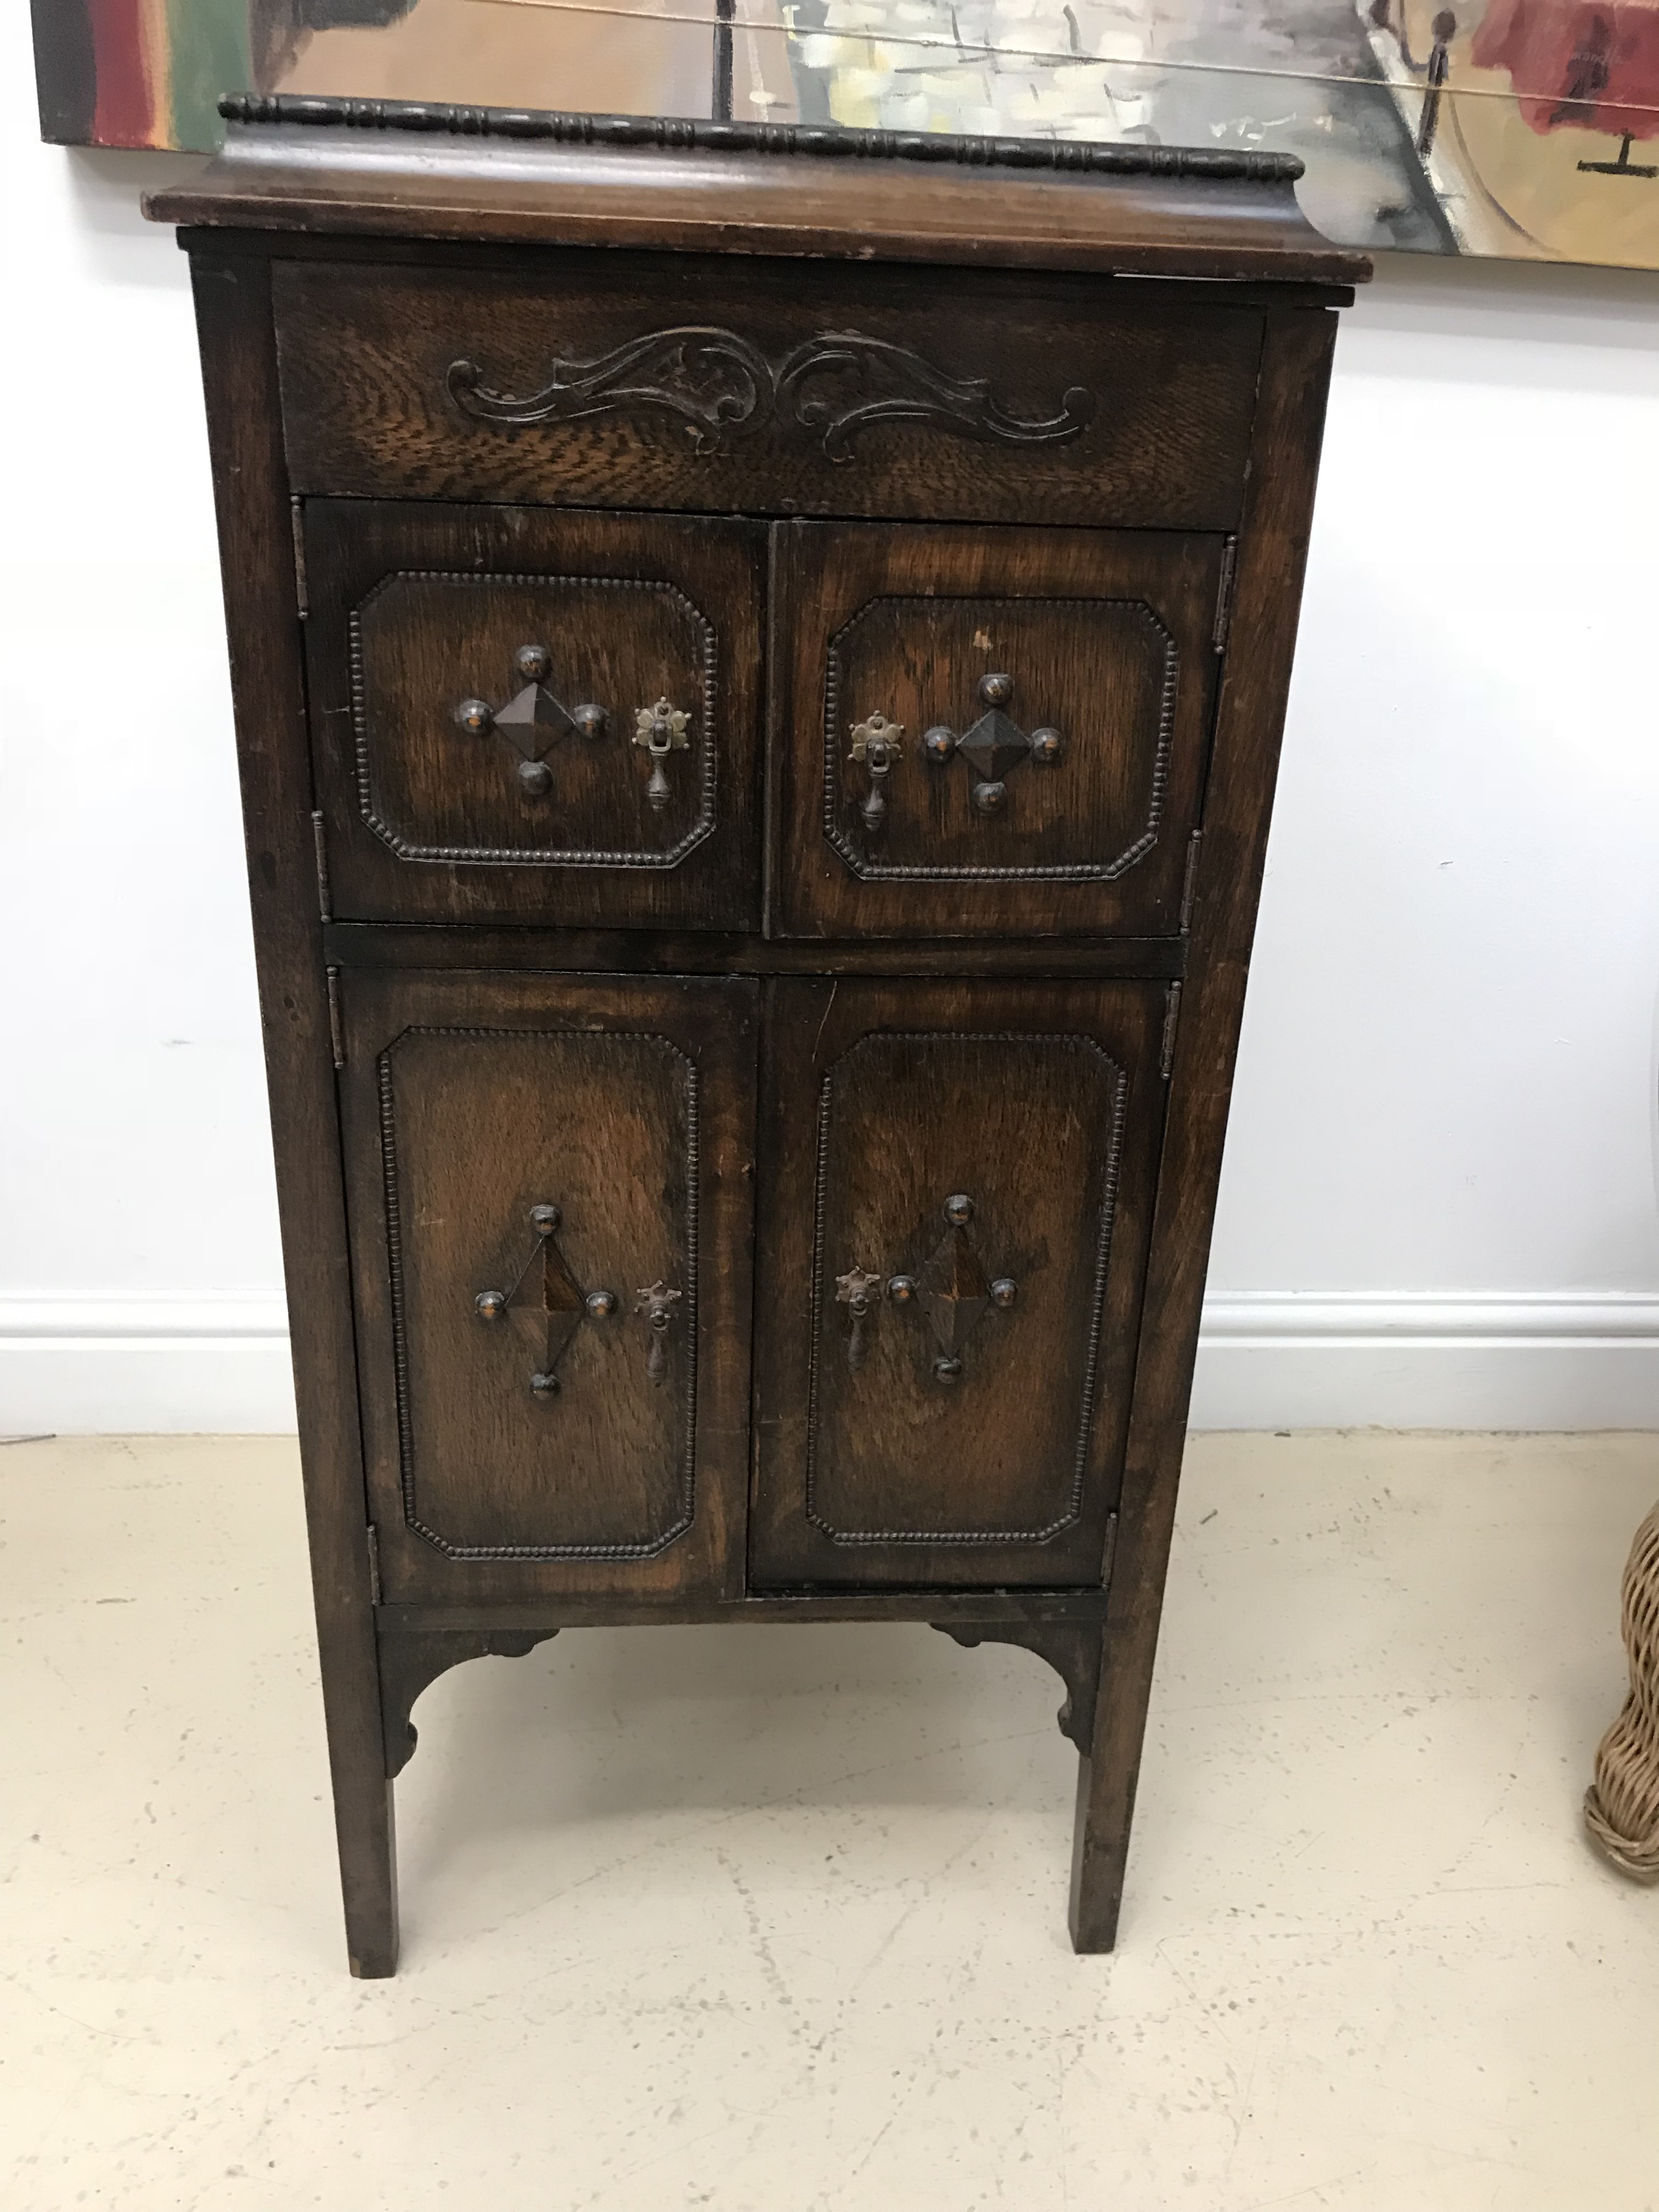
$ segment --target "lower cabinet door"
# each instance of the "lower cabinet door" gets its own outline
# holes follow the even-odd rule
[[[345,1066],[342,1082],[362,1419],[382,1591],[387,1601],[526,1599],[553,1593],[673,1597],[733,1594],[742,1587],[747,1429],[757,986],[750,981],[347,971],[341,977]]]
[[[753,1587],[876,1584],[938,1587],[1099,1585],[1120,1477],[1164,1108],[1158,1060],[1168,987],[1139,982],[786,981],[769,985],[762,1060],[762,1249],[757,1299],[757,1439],[749,1549]]]

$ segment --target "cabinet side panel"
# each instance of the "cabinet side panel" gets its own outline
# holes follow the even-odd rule
[[[1335,326],[1331,312],[1304,308],[1270,314],[1252,448],[1250,485],[1240,539],[1231,628],[1220,696],[1152,1243],[1110,1595],[1106,1654],[1091,1759],[1083,1762],[1073,1906],[1073,1936],[1081,1950],[1109,1948],[1115,1930],[1167,1566],[1221,1160],[1295,643]]]
[[[282,457],[268,265],[258,258],[201,254],[192,263],[217,510],[254,930],[319,1638],[349,1947],[354,1971],[370,1976],[391,1972],[397,1954],[389,1785],[385,1779],[356,1396],[351,1302],[328,997],[322,952],[290,511]]]

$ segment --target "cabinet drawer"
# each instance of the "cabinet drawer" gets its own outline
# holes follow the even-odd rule
[[[384,1593],[388,1601],[460,1601],[560,1594],[719,1596],[740,1589],[746,1468],[756,993],[751,981],[347,973],[341,979],[345,1054],[342,1095],[364,1442]]]
[[[347,919],[448,919],[744,927],[757,919],[757,763],[763,532],[760,526],[665,516],[560,515],[546,510],[308,500],[303,510],[312,738],[333,912]]]
[[[775,733],[784,848],[776,875],[778,924],[785,935],[952,936],[1177,932],[1191,838],[1200,817],[1218,659],[1215,641],[1228,541],[1211,535],[797,524],[788,531],[773,635],[787,726]]]
[[[1239,514],[1264,324],[1260,307],[1199,303],[1175,287],[1115,284],[989,270],[868,268],[580,251],[419,270],[292,262],[271,271],[290,481],[303,493],[502,499],[601,507],[979,519],[1231,529]]]
[[[1098,1585],[1121,1472],[1164,1103],[1157,1047],[1166,993],[1152,985],[1048,982],[941,984],[789,981],[768,987],[763,1082],[763,1235],[757,1302],[757,1458],[749,1557],[753,1587],[900,1584],[919,1588]]]

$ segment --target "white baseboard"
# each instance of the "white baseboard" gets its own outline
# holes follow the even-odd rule
[[[1634,1293],[1437,1295],[1263,1294],[1219,1296],[1206,1307],[1191,1416],[1194,1428],[1659,1429],[1659,1296]],[[280,1298],[229,1297],[200,1301],[0,1300],[0,1433],[286,1433],[295,1424],[284,1310]]]
[[[1199,1429],[1380,1427],[1488,1430],[1659,1429],[1659,1296],[1643,1293],[1291,1294],[1258,1292],[1218,1297],[1207,1303],[1189,1420]]]
[[[281,1297],[225,1297],[210,1300],[0,1300],[0,1435],[45,1433],[282,1433],[294,1431],[295,1416],[285,1306]]]

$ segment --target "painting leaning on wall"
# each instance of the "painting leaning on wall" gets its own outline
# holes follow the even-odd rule
[[[1304,158],[1304,209],[1326,234],[1352,246],[1659,268],[1659,0],[1267,0],[1243,10],[1232,0],[724,0],[729,69],[711,69],[717,0],[33,0],[42,135],[71,144],[209,149],[218,142],[222,94],[277,91],[511,106],[708,116],[726,100],[738,118],[890,129],[1283,149]]]

